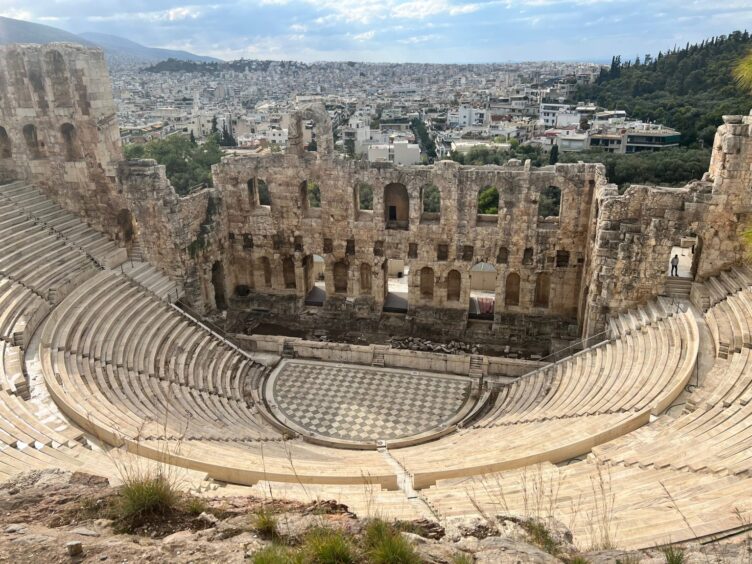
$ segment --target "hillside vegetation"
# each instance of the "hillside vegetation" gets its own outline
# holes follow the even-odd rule
[[[748,32],[736,31],[727,36],[715,37],[700,43],[653,56],[649,55],[639,56],[633,61],[622,62],[619,57],[614,57],[610,70],[603,70],[596,84],[581,88],[577,96],[579,100],[592,100],[605,108],[625,110],[632,117],[664,124],[680,131],[682,145],[692,145],[701,140],[706,146],[712,144],[716,127],[721,124],[723,114],[747,114],[752,106],[752,97],[734,81],[733,70],[738,61],[752,49],[752,39]]]

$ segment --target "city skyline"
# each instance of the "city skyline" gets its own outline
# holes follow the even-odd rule
[[[622,0],[509,0],[495,1],[425,0],[358,0],[354,2],[267,0],[257,2],[213,1],[175,2],[166,0],[117,2],[110,0],[36,0],[32,6],[25,0],[5,0],[0,15],[57,27],[75,33],[91,31],[116,35],[153,47],[180,49],[228,60],[242,58],[314,61],[350,60],[372,62],[476,63],[545,60],[575,60],[605,62],[613,55],[634,58],[733,31],[743,21],[752,21],[752,7],[748,1],[733,0],[720,5],[672,0],[634,3]]]

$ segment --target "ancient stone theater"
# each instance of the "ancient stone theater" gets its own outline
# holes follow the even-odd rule
[[[752,270],[745,266],[744,234],[752,211],[752,116],[725,116],[715,138],[710,168],[702,179],[679,188],[631,185],[621,194],[598,164],[560,164],[538,168],[514,159],[503,166],[463,166],[446,160],[425,166],[370,164],[335,154],[329,117],[322,106],[301,107],[292,117],[285,153],[233,152],[212,168],[213,186],[179,196],[154,160],[125,161],[103,52],[72,44],[0,46],[0,453],[0,478],[33,468],[82,468],[118,480],[114,452],[160,462],[184,472],[186,486],[196,491],[261,493],[294,499],[339,499],[357,513],[444,521],[466,515],[533,512],[530,484],[549,493],[542,504],[570,528],[582,546],[643,547],[717,535],[740,528],[739,516],[752,512]],[[495,214],[479,213],[479,193],[496,201]],[[317,151],[302,141],[306,124],[313,124]],[[678,276],[669,276],[673,256],[680,256]]]

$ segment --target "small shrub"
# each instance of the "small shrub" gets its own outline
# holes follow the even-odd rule
[[[355,549],[350,540],[343,532],[322,528],[310,530],[306,535],[303,546],[304,562],[312,564],[349,564],[354,563],[358,560]]]
[[[398,534],[394,534],[383,538],[370,552],[371,560],[374,564],[421,564],[421,559],[411,545],[405,538]]]
[[[538,520],[530,519],[521,524],[530,537],[530,541],[549,554],[556,556],[559,552],[559,547],[555,540],[551,536],[546,526]]]
[[[363,534],[365,544],[368,549],[371,560],[374,564],[407,564],[420,563],[420,559],[411,545],[399,532],[394,526],[380,519],[372,519],[366,526]]]
[[[208,507],[207,503],[203,499],[196,497],[190,497],[186,503],[186,511],[193,515],[199,515],[204,512],[207,511]]]
[[[119,491],[120,505],[120,517],[133,525],[137,525],[146,518],[157,515],[165,515],[175,509],[179,496],[172,482],[160,472],[150,475],[128,477]]]
[[[252,559],[253,564],[302,564],[304,561],[299,553],[292,549],[277,545],[271,545],[253,554]]]
[[[254,515],[254,528],[259,535],[263,538],[269,539],[273,539],[278,537],[277,519],[272,512],[266,509],[261,509]]]
[[[567,564],[589,564],[588,560],[581,556],[576,556],[566,560]]]
[[[468,554],[461,553],[463,554],[458,554],[454,556],[452,560],[452,564],[471,564],[474,562],[473,561],[472,557],[467,555]]]
[[[685,562],[684,551],[681,547],[673,546],[668,546],[661,549],[663,553],[667,564],[682,564]]]

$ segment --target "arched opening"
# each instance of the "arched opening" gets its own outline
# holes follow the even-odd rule
[[[407,281],[409,277],[409,268],[403,260],[389,259],[384,261],[385,293],[383,310],[386,312],[399,313],[405,313],[408,308],[408,290]]]
[[[272,203],[270,191],[265,181],[260,179],[256,179],[256,187],[258,195],[258,201],[260,206],[270,207]]]
[[[69,79],[70,74],[68,72],[63,57],[59,51],[52,50],[45,53],[45,63],[47,75],[51,77],[50,82],[53,90],[54,102],[57,107],[68,107],[72,105],[72,99],[70,90]]]
[[[263,288],[272,288],[272,273],[270,261],[268,257],[261,257],[259,260],[259,269],[262,274],[263,278]]]
[[[520,276],[516,273],[511,273],[506,277],[505,292],[505,306],[519,306],[520,288]]]
[[[38,139],[36,127],[32,124],[26,124],[22,130],[23,136],[28,150],[32,159],[39,159],[43,157],[43,147]]]
[[[321,207],[321,200],[320,187],[316,182],[309,180],[305,180],[300,184],[299,189],[300,198],[303,209],[316,209]]]
[[[447,302],[457,302],[460,300],[461,292],[461,274],[456,270],[450,270],[447,276]]]
[[[259,204],[258,196],[257,183],[255,178],[252,178],[247,181],[247,192],[248,196],[249,204],[252,209],[256,208]]]
[[[336,261],[333,266],[333,284],[335,293],[342,294],[347,294],[348,288],[348,283],[349,269],[347,263],[343,261]]]
[[[509,252],[508,248],[504,247],[500,247],[497,254],[497,264],[504,265],[508,264],[509,258]]]
[[[60,129],[64,146],[65,161],[76,161],[82,159],[77,139],[75,127],[69,123],[64,123]]]
[[[561,189],[555,186],[549,186],[540,192],[538,207],[538,215],[540,218],[559,217],[560,213],[561,199]]]
[[[122,239],[127,245],[133,241],[134,235],[134,227],[132,213],[127,209],[121,209],[117,215],[117,221],[122,238]]]
[[[391,183],[386,186],[384,190],[384,204],[386,229],[409,229],[409,198],[407,190],[404,185],[396,183]]]
[[[12,147],[10,139],[4,127],[0,127],[0,159],[7,159],[12,158]]]
[[[319,255],[308,255],[303,260],[304,283],[306,291],[305,304],[313,306],[322,306],[327,298],[325,283],[325,263],[323,258]]]
[[[360,264],[360,293],[363,295],[370,294],[372,290],[372,269],[369,263],[364,262]]]
[[[470,270],[470,286],[469,317],[473,319],[493,320],[495,309],[495,297],[497,274],[495,267],[491,263],[481,262],[474,265]]]
[[[283,282],[286,289],[296,289],[296,280],[295,267],[293,258],[288,256],[283,259],[282,264]]]
[[[541,307],[545,308],[549,307],[550,291],[550,274],[543,272],[538,275],[536,280],[534,298],[533,303],[534,307]]]
[[[435,278],[433,269],[429,267],[423,267],[420,272],[419,280],[420,292],[421,298],[425,300],[432,300],[434,296],[434,292]]]
[[[441,209],[441,197],[440,190],[434,184],[429,184],[421,189],[421,223],[437,223],[440,221]]]
[[[212,283],[214,291],[215,303],[217,309],[223,310],[227,309],[225,284],[224,269],[222,264],[220,261],[216,261],[212,266]]]
[[[499,200],[499,193],[496,187],[491,186],[487,186],[478,191],[477,204],[477,224],[496,224],[498,220]]]
[[[372,186],[364,182],[359,182],[354,189],[354,203],[356,212],[372,212],[373,208],[373,190]]]

